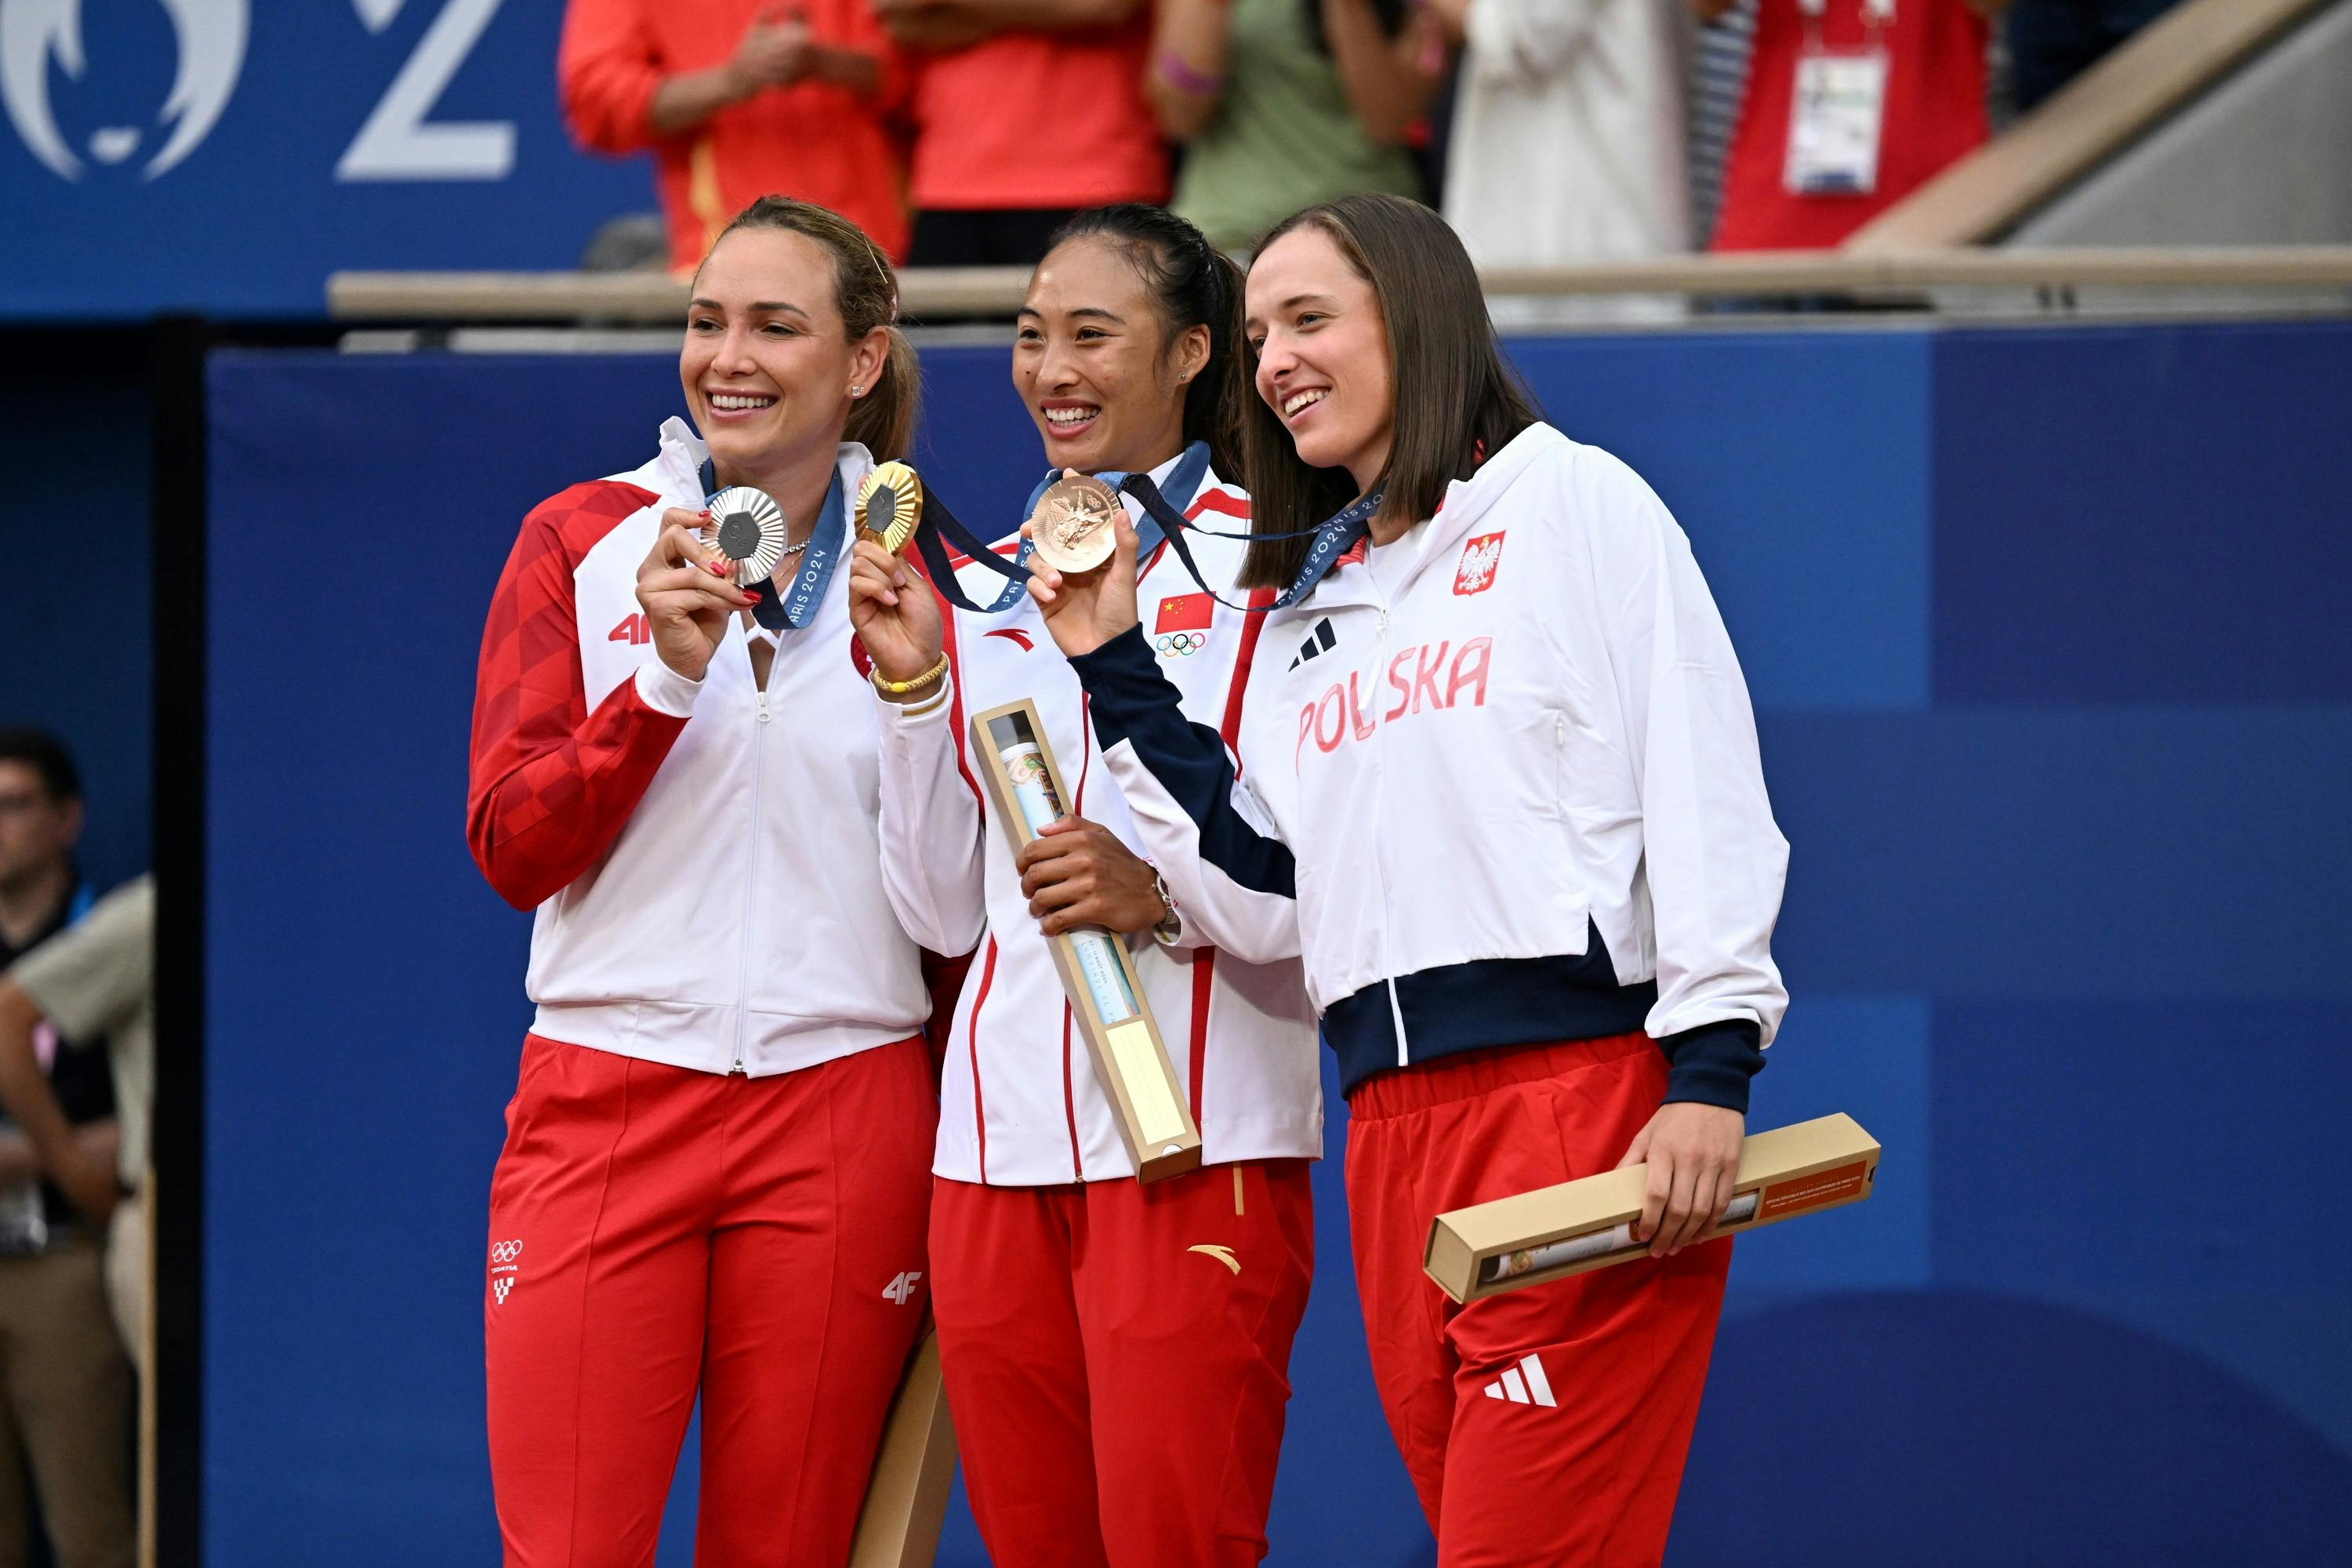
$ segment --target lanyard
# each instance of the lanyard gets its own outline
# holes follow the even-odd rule
[[[803,629],[813,622],[845,552],[847,531],[845,489],[836,465],[814,528],[803,552],[801,563],[787,591],[764,595],[752,608],[756,623],[770,630]],[[707,459],[701,467],[700,479],[706,493],[706,503],[719,492],[714,463]]]
[[[1309,595],[1336,563],[1368,531],[1370,520],[1379,510],[1385,489],[1377,489],[1356,500],[1313,530],[1239,535],[1196,529],[1142,476],[1129,476],[1122,488],[1139,499],[1149,515],[1160,523],[1164,533],[1194,582],[1220,604],[1247,613],[1265,613],[1288,606]],[[1187,532],[1199,532],[1220,538],[1276,539],[1314,535],[1315,542],[1289,587],[1272,603],[1265,605],[1235,605],[1216,593],[1197,566],[1182,536]]]
[[[1024,593],[1034,542],[1024,538],[1010,563],[961,525],[925,485],[924,526],[919,531],[917,543],[934,584],[951,604],[977,614],[996,615],[1009,608]],[[1182,510],[1189,506],[1208,469],[1209,451],[1205,442],[1192,442],[1170,471],[1168,489],[1181,499],[1171,501],[1146,475],[1108,471],[1096,476],[1115,489],[1136,496],[1145,508],[1144,526],[1139,529],[1139,559],[1145,558],[1164,540],[1171,538],[1190,570],[1190,557],[1180,537],[1168,534],[1163,513],[1172,511],[1181,530]],[[939,538],[942,534],[969,558],[1007,579],[1004,588],[988,605],[976,604],[966,595],[948,562]],[[1063,473],[1058,469],[1049,471],[1032,491],[1023,515],[1032,513],[1045,491]]]

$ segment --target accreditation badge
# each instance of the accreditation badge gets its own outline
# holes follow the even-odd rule
[[[1889,60],[1883,51],[1846,51],[1808,50],[1799,58],[1783,183],[1790,194],[1866,195],[1874,191],[1879,162]]]

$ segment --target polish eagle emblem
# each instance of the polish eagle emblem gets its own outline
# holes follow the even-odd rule
[[[1465,595],[1483,592],[1491,586],[1497,569],[1506,534],[1502,531],[1470,539],[1465,545],[1458,565],[1454,589],[1455,595]]]

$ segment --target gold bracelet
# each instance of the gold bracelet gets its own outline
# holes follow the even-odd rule
[[[895,695],[901,695],[932,684],[941,679],[950,668],[948,655],[943,651],[936,663],[916,678],[903,682],[883,679],[877,666],[869,672],[869,680],[878,691]]]

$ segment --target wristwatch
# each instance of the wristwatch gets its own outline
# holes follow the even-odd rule
[[[1163,905],[1164,918],[1151,930],[1155,940],[1163,945],[1172,946],[1181,938],[1182,927],[1181,913],[1164,879],[1154,867],[1154,889]]]

